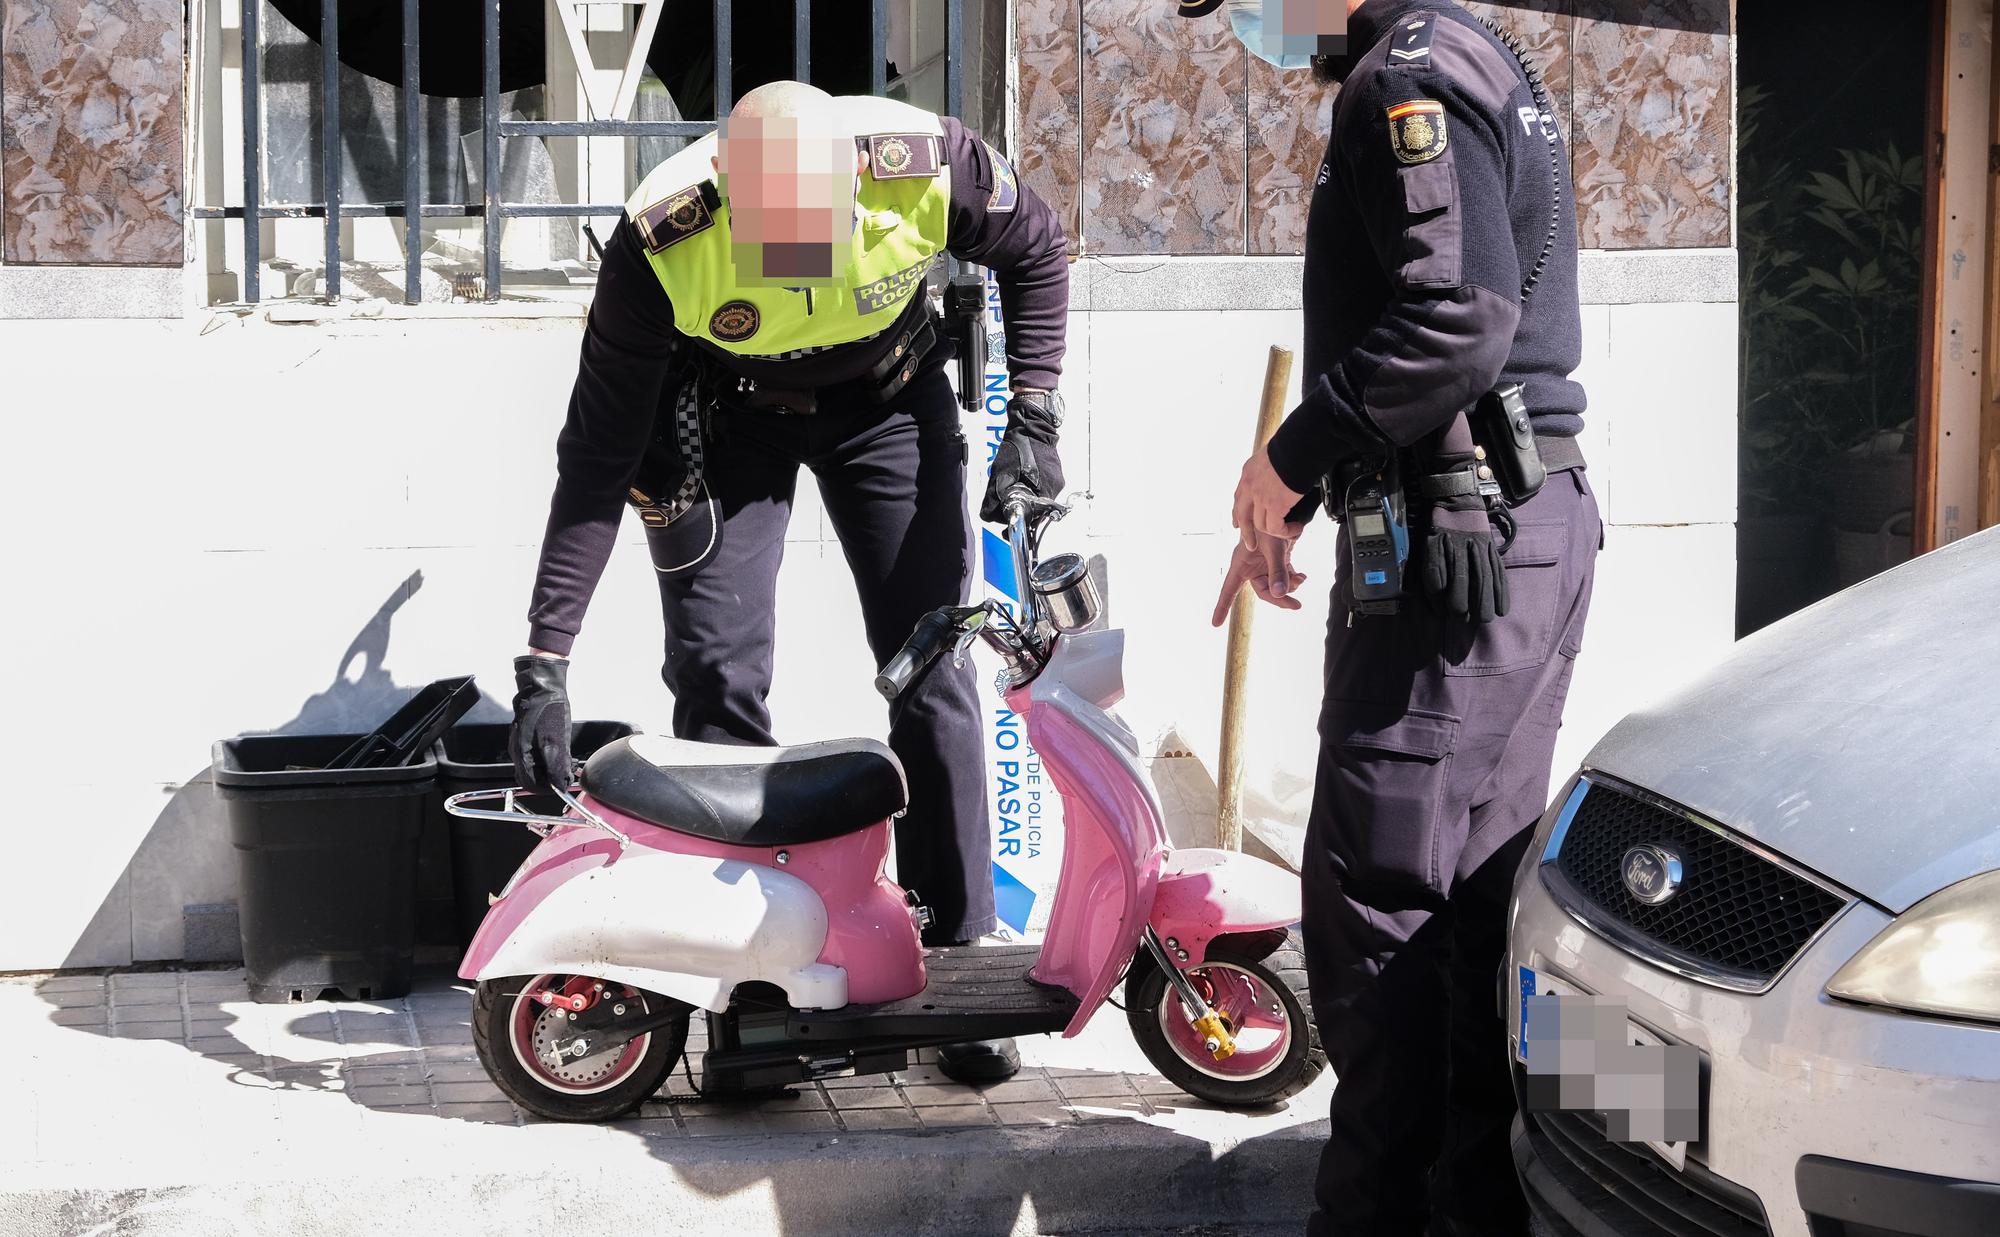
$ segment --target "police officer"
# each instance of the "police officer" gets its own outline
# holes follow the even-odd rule
[[[1246,581],[1260,597],[1296,609],[1290,546],[1331,479],[1401,476],[1409,510],[1412,562],[1394,614],[1360,600],[1347,554],[1359,520],[1343,528],[1326,653],[1319,760],[1305,856],[1305,943],[1316,1019],[1338,1080],[1309,1233],[1360,1237],[1525,1234],[1528,1223],[1508,1144],[1516,1104],[1497,1000],[1507,901],[1531,825],[1543,810],[1557,729],[1585,617],[1602,530],[1575,442],[1586,398],[1571,375],[1581,359],[1575,228],[1562,141],[1545,89],[1511,43],[1448,0],[1368,0],[1348,5],[1345,49],[1312,60],[1321,79],[1342,81],[1310,209],[1304,264],[1304,396],[1266,448],[1246,461],[1234,501],[1241,536],[1216,616]],[[1468,412],[1499,385],[1518,384],[1547,481],[1533,494],[1491,495],[1492,423]],[[1232,2],[1235,29],[1261,55],[1275,5]]]
[[[1016,486],[1053,498],[1064,484],[1056,445],[1067,306],[1066,244],[1056,215],[1019,181],[1005,158],[955,120],[882,98],[833,97],[800,82],[774,82],[747,93],[720,127],[647,175],[605,248],[566,424],[557,441],[558,474],[530,610],[530,653],[518,659],[514,760],[525,785],[569,780],[567,659],[627,504],[639,509],[658,577],[666,631],[665,670],[677,736],[704,742],[769,745],[776,580],[800,467],[811,469],[857,584],[869,646],[879,665],[892,657],[928,610],[966,602],[972,561],[964,498],[968,456],[925,275],[945,252],[992,268],[1001,293],[1012,394],[980,514],[1002,520],[1000,496]],[[977,696],[971,670],[944,660],[890,706],[889,742],[906,768],[910,807],[895,829],[899,879],[932,909],[927,944],[970,943],[996,926]],[[965,1081],[1003,1078],[1019,1067],[1010,1041],[992,1041],[941,1050],[941,1069]]]

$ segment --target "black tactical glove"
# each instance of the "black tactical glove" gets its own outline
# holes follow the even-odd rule
[[[570,706],[566,689],[567,660],[530,654],[515,658],[517,692],[514,702],[515,715],[509,739],[509,750],[518,784],[540,792],[557,786],[566,791],[573,785]]]
[[[1483,499],[1475,494],[1440,500],[1432,515],[1431,529],[1426,544],[1426,588],[1434,596],[1442,596],[1449,611],[1471,622],[1488,622],[1508,612],[1509,600],[1501,542]],[[1472,464],[1470,457],[1443,456],[1437,461],[1444,472]]]
[[[980,511],[981,521],[998,524],[1006,522],[1005,496],[1017,486],[1024,487],[1039,498],[1057,498],[1065,484],[1056,444],[1064,406],[1057,392],[1023,391],[1015,393],[1008,403],[1007,425],[995,456]]]

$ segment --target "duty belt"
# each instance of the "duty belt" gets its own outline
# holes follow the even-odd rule
[[[672,430],[672,451],[683,468],[672,495],[652,495],[634,485],[628,489],[627,499],[648,528],[663,528],[686,512],[700,495],[703,477],[704,405],[718,405],[732,411],[758,411],[807,415],[817,413],[819,390],[855,391],[874,404],[888,401],[912,379],[926,356],[933,351],[941,336],[930,312],[919,312],[912,323],[898,330],[879,360],[859,377],[822,388],[775,388],[727,371],[712,359],[683,373],[675,401]],[[666,450],[666,443],[656,442],[648,452]]]
[[[1411,489],[1417,496],[1434,501],[1472,496],[1480,492],[1478,481],[1470,470],[1434,475],[1424,475],[1419,469],[1411,484]],[[1546,472],[1552,474],[1563,471],[1584,470],[1587,466],[1574,436],[1537,434],[1536,445]]]
[[[881,355],[866,371],[852,378],[821,387],[785,387],[731,372],[724,364],[710,362],[717,401],[725,410],[810,415],[819,412],[818,398],[821,391],[851,393],[870,403],[883,403],[894,397],[914,376],[923,359],[933,350],[941,338],[931,312],[921,310],[904,326],[888,334]]]

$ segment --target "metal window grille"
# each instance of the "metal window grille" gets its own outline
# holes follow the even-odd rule
[[[402,202],[360,204],[342,202],[338,0],[323,0],[319,36],[322,65],[319,107],[324,201],[280,206],[263,201],[259,0],[243,0],[241,26],[244,206],[196,208],[195,218],[243,220],[244,301],[261,301],[259,224],[266,218],[319,218],[325,221],[325,300],[338,301],[341,287],[340,222],[344,218],[391,217],[405,220],[405,304],[419,304],[422,263],[421,221],[423,217],[478,218],[483,222],[484,300],[498,300],[502,284],[500,232],[504,219],[600,217],[622,214],[623,204],[510,203],[501,199],[501,141],[521,137],[701,137],[716,127],[713,121],[580,120],[576,121],[500,120],[500,0],[480,0],[482,28],[482,201],[430,203],[424,200],[425,164],[421,125],[418,0],[402,0],[402,82],[404,193]],[[725,116],[732,105],[731,41],[732,0],[714,0],[714,115]],[[946,0],[945,92],[949,114],[963,115],[963,0]],[[887,0],[868,0],[871,28],[871,93],[887,94]],[[807,81],[810,68],[810,0],[793,0],[794,78]]]

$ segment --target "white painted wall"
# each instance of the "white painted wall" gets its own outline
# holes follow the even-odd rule
[[[578,341],[580,318],[364,320],[301,326],[201,313],[180,321],[0,321],[0,355],[34,361],[10,366],[9,447],[0,461],[0,569],[8,583],[0,637],[15,654],[3,743],[39,816],[19,831],[0,904],[0,971],[180,957],[182,906],[234,898],[234,857],[203,775],[212,739],[308,719],[331,728],[376,720],[394,693],[442,676],[477,673],[492,717],[504,719]],[[1206,623],[1228,548],[1228,496],[1249,442],[1266,347],[1300,342],[1296,310],[1078,312],[1072,315],[1065,456],[1081,511],[1051,535],[1051,545],[1105,556],[1111,619],[1130,630],[1126,716],[1152,751],[1171,729],[1213,767],[1224,638]],[[1734,305],[1640,303],[1586,309],[1589,473],[1612,523],[1557,776],[1624,710],[1686,677],[1729,644],[1733,609]],[[783,571],[775,720],[785,741],[884,730],[847,569],[806,487]],[[1305,613],[1260,612],[1251,700],[1251,808],[1278,823],[1302,821],[1309,790],[1331,536],[1323,521],[1303,541],[1300,564],[1313,578]],[[578,714],[666,728],[671,704],[657,676],[660,628],[652,570],[630,521],[576,648],[571,682]],[[386,612],[386,640],[377,659],[352,649]]]

